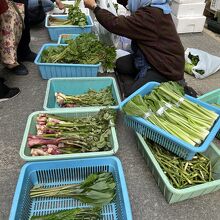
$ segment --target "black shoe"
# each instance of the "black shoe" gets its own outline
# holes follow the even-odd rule
[[[0,83],[4,83],[6,80],[4,78],[0,77]]]
[[[185,86],[184,89],[185,94],[186,94],[193,97],[197,98],[198,96],[197,92],[191,87],[187,86]]]
[[[12,74],[19,75],[27,75],[28,74],[28,70],[27,69],[23,64],[19,64],[19,65],[13,68],[6,68],[7,72]]]
[[[0,102],[6,101],[11,99],[15,97],[20,93],[20,89],[18,88],[10,88],[9,92],[4,96],[5,97],[0,98]]]
[[[27,56],[23,57],[18,57],[18,61],[21,62],[27,61],[30,62],[34,62],[35,58],[36,58],[37,54],[33,52],[30,52]]]

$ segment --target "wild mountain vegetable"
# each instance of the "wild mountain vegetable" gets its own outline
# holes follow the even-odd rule
[[[111,109],[101,109],[97,115],[93,116],[82,117],[74,118],[65,118],[60,116],[47,114],[39,114],[36,120],[37,135],[30,134],[28,138],[28,145],[31,149],[31,156],[41,156],[63,154],[79,153],[90,152],[107,151],[112,149],[112,146],[110,142],[111,126],[115,125],[114,124],[116,115],[115,110]]]
[[[165,82],[167,83],[162,83],[158,86],[154,88],[150,94],[143,97],[139,95],[136,96],[128,102],[126,104],[123,108],[123,111],[128,115],[136,116],[141,117],[155,125],[190,144],[194,146],[199,145],[204,141],[218,116],[216,113],[205,108],[188,100],[183,97],[184,94],[183,89],[178,83],[172,82]]]
[[[170,182],[175,188],[180,189],[186,188],[192,186],[212,181],[214,180],[212,176],[212,165],[209,159],[203,155],[198,153],[191,161],[186,161],[170,152],[165,149],[157,144],[149,140],[145,140],[147,144],[150,148],[154,156],[162,169],[168,178]]]
[[[116,184],[113,177],[112,173],[106,172],[102,172],[100,173],[95,173],[88,176],[82,183],[78,184],[73,184],[47,188],[40,186],[34,186],[30,191],[30,197],[32,198],[43,197],[71,197],[77,199],[79,199],[81,202],[89,204],[95,207],[101,207],[109,203],[114,199],[116,192]]]
[[[84,220],[99,220],[101,216],[100,212],[100,208],[94,207],[96,208],[77,208],[68,210],[64,210],[53,213],[47,215],[41,216],[32,216],[30,220]]]
[[[87,20],[86,16],[81,10],[79,7],[79,5],[81,1],[82,0],[76,0],[75,4],[69,7],[68,17],[68,21],[69,19],[73,25],[76,25],[84,27],[86,24],[87,26]]]
[[[185,62],[185,72],[191,75],[194,75],[193,70],[192,72],[193,67],[194,67],[198,64],[199,60],[199,56],[197,55],[192,55],[190,52],[188,56],[188,57],[191,61],[191,63]],[[204,70],[194,69],[195,71],[201,75],[202,75],[206,72]]]
[[[105,69],[110,69],[114,68],[116,56],[116,52],[115,47],[107,46],[100,42],[95,34],[89,33],[84,33],[79,36],[73,40],[67,40],[68,45],[66,46],[49,47],[42,52],[41,62],[46,63],[62,63],[85,64],[96,64],[101,63]]]
[[[90,106],[111,106],[115,104],[116,102],[113,97],[112,94],[111,87],[107,87],[107,88],[102,89],[99,91],[89,89],[87,93],[82,94],[78,95],[66,95],[62,93],[59,92],[55,93],[56,101],[61,107],[71,107]]]
[[[76,0],[75,4],[74,5],[70,5],[68,6],[69,10],[67,19],[58,18],[50,16],[49,19],[49,25],[52,26],[56,26],[71,25],[75,25],[83,27],[86,25],[87,25],[87,20],[86,16],[81,10],[79,7],[80,1],[82,0]]]

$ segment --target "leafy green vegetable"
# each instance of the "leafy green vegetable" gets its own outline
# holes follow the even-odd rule
[[[193,55],[189,52],[188,58],[189,58],[194,66],[196,66],[198,64],[199,60],[199,56],[197,55]]]
[[[90,220],[96,220],[100,219],[101,215],[100,214],[100,208],[98,207],[94,207],[96,208],[77,208],[68,210],[64,210],[53,213],[47,215],[41,216],[32,216],[30,220],[83,220],[81,219]]]
[[[189,74],[192,75],[194,75],[193,70],[192,72],[193,67],[194,67],[198,64],[199,60],[199,56],[197,55],[195,56],[190,53],[189,53],[188,57],[191,61],[191,63],[185,62],[185,66],[184,71]],[[202,75],[206,72],[204,70],[194,69],[195,71],[201,75]]]
[[[89,204],[95,207],[101,207],[109,203],[114,199],[116,192],[116,184],[113,177],[112,173],[106,172],[100,172],[102,173],[97,173],[91,174],[81,183],[80,184],[76,184],[60,186],[56,187],[46,188],[39,186],[34,186],[30,191],[30,198],[45,197],[72,197],[76,199],[78,199],[82,202]]]
[[[93,90],[91,89],[86,93],[78,95],[66,95],[59,92],[55,93],[56,100],[60,107],[71,107],[90,106],[111,106],[115,104],[116,104],[116,102],[113,97],[111,88],[109,85],[109,87],[102,89],[99,91]]]
[[[32,148],[31,153],[34,156],[54,155],[59,154],[65,154],[78,153],[91,152],[108,151],[112,149],[110,141],[111,128],[114,124],[116,116],[116,113],[114,109],[101,109],[97,115],[93,116],[74,118],[65,118],[60,116],[47,114],[41,114],[36,118],[37,122],[36,126],[37,130],[37,135],[29,135],[28,140],[28,146]]]
[[[80,1],[82,0],[76,0],[75,4],[74,5],[70,5],[68,6],[69,10],[67,19],[60,18],[49,16],[49,25],[51,26],[55,26],[72,25],[76,25],[81,27],[85,27],[83,26],[87,25],[87,18],[85,14],[83,13],[79,7]]]
[[[115,47],[107,46],[100,42],[95,34],[89,33],[83,33],[73,40],[67,40],[68,46],[63,46],[49,47],[42,52],[41,62],[46,63],[63,63],[86,64],[97,64],[101,62],[103,66],[103,68],[108,69],[113,69],[115,65],[116,51]]]
[[[80,1],[82,0],[76,0],[74,7],[72,4],[69,8],[68,19],[69,20],[70,20],[72,25],[77,25],[83,27],[86,25],[87,25],[87,20],[86,16],[81,10],[79,7]]]

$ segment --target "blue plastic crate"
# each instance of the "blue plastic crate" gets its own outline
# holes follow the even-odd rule
[[[31,188],[35,185],[40,184],[46,186],[58,186],[64,184],[72,184],[82,182],[86,177],[92,173],[104,171],[112,173],[116,182],[116,198],[102,209],[102,220],[132,220],[132,214],[125,180],[121,163],[117,157],[104,157],[102,158],[81,159],[75,160],[49,161],[45,162],[37,162],[27,163],[22,167],[15,192],[10,214],[9,220],[27,220],[34,215],[44,215],[61,210],[88,206],[84,203],[82,203],[78,200],[71,198],[37,198],[31,199],[29,195]]]
[[[61,44],[65,44],[66,43],[65,40],[72,40],[79,36],[79,34],[61,34],[58,39],[58,42],[56,43]]]
[[[116,104],[111,107],[117,108],[119,104],[121,101],[119,93],[115,79],[112,77],[80,77],[76,78],[56,78],[48,80],[45,98],[43,107],[45,110],[58,109],[64,109],[68,111],[71,109],[75,109],[78,107],[70,108],[62,108],[57,104],[55,94],[56,92],[60,92],[69,95],[78,95],[86,93],[89,89],[92,89],[98,91],[102,89],[106,88],[110,86],[112,91],[112,95],[116,102]],[[82,108],[87,108],[104,107],[108,107],[106,106],[94,106],[92,107],[84,107]]]
[[[91,16],[87,15],[87,22],[89,24],[84,27],[81,27],[76,25],[72,25],[58,26],[50,26],[48,23],[49,20],[48,20],[50,16],[53,17],[62,19],[66,19],[67,17],[67,15],[47,15],[46,19],[45,20],[45,26],[48,30],[50,37],[52,41],[57,41],[60,35],[63,34],[76,34],[87,33],[91,32],[93,26],[93,22],[91,18]]]
[[[57,47],[61,45],[55,44],[44,44],[40,50],[35,60],[35,64],[38,65],[41,75],[43,79],[48,79],[58,77],[96,77],[100,66],[101,64],[72,64],[54,63],[42,63],[41,60],[41,55],[44,49],[46,49],[49,47]],[[67,44],[61,44],[65,46]]]
[[[198,152],[202,152],[206,151],[216,134],[220,128],[220,117],[218,117],[209,134],[200,146],[196,147],[172,135],[166,131],[154,125],[150,122],[139,117],[128,116],[124,114],[124,120],[126,125],[133,128],[137,132],[146,137],[152,140],[174,153],[183,158],[187,160],[191,160],[194,155]],[[120,104],[120,109],[129,101],[135,96],[139,94],[143,96],[151,92],[155,86],[160,84],[156,82],[149,82],[143,86],[131,95]],[[220,113],[220,109],[212,106],[195,98],[185,95],[185,98],[206,108],[215,112],[219,115]]]

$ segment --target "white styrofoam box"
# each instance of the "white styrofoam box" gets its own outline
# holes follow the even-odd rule
[[[220,0],[212,0],[211,2],[210,9],[214,10],[215,11],[219,11],[220,9]]]
[[[189,17],[179,18],[172,14],[172,18],[175,25],[178,33],[187,33],[198,32],[202,32],[203,30],[206,18],[205,16],[195,17]]]
[[[204,3],[192,3],[186,4],[178,3],[174,1],[173,1],[171,6],[172,10],[172,12],[175,16],[180,17],[191,17],[202,16],[203,14],[204,9],[206,4]]]
[[[180,4],[184,4],[197,3],[203,3],[206,1],[204,0],[173,0],[172,3],[174,1]]]

